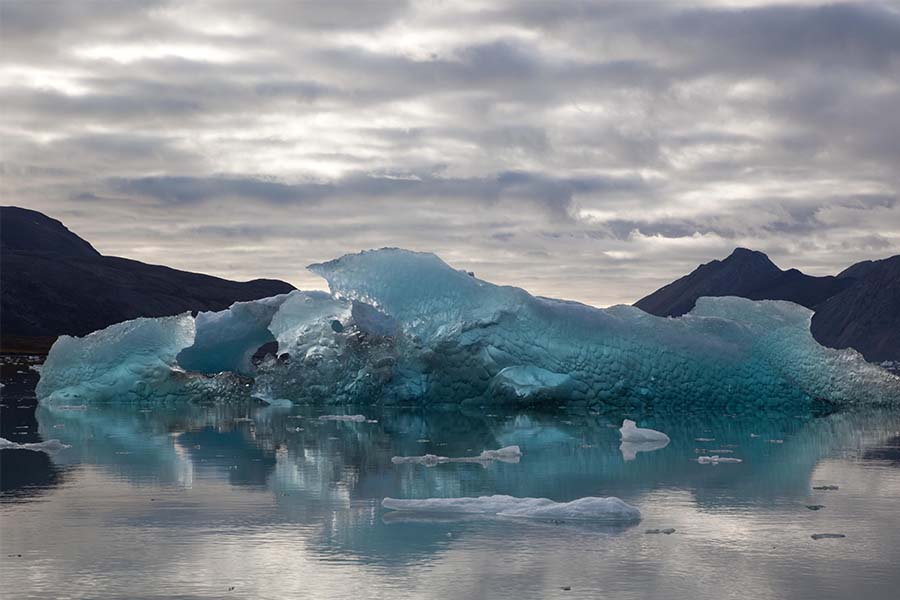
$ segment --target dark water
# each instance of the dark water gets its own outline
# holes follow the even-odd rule
[[[2,437],[22,443],[56,438],[72,446],[53,455],[19,450],[2,450],[2,501],[0,507],[3,597],[26,598],[698,598],[896,598],[900,578],[900,412],[880,411],[742,416],[718,414],[667,415],[576,412],[506,413],[495,410],[425,412],[413,409],[352,408],[378,423],[321,422],[317,416],[336,411],[315,406],[272,408],[247,405],[99,407],[32,411],[35,374],[24,365],[3,365]],[[508,519],[393,513],[380,508],[381,499],[476,496],[494,494],[570,500],[586,496],[617,496],[641,509],[644,521],[630,526],[535,522]],[[624,461],[616,429],[625,415],[671,435],[671,445]],[[393,465],[391,456],[432,454],[467,457],[515,443],[524,451],[520,463]],[[740,458],[741,464],[702,465],[694,460],[701,453]],[[813,540],[814,533],[841,533],[846,538]],[[672,527],[672,535],[644,533],[648,529]],[[837,485],[837,490],[813,490],[820,485]]]

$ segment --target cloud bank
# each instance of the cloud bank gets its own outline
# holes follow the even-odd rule
[[[836,272],[857,260],[900,253],[900,11],[895,3],[597,2],[303,2],[30,2],[14,0],[0,6],[0,87],[3,202],[38,209],[62,220],[103,252],[236,278],[279,277],[302,287],[322,285],[303,266],[347,252],[388,245],[437,252],[450,263],[497,282],[599,305],[633,301],[703,261],[727,254],[736,244],[762,249],[780,263],[820,274]]]

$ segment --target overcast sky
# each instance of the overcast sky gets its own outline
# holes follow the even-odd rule
[[[366,248],[393,246],[430,251],[482,278],[599,305],[634,301],[668,281],[740,245],[766,251],[779,265],[829,275],[858,260],[900,253],[900,2],[825,5],[813,2],[459,2],[116,2],[0,0],[0,124],[2,139],[2,203],[35,208],[61,220],[102,252],[234,278],[276,277],[305,288],[322,286],[305,265]]]

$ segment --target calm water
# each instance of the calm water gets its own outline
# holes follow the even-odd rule
[[[343,411],[310,405],[283,409],[252,406],[91,407],[85,410],[32,410],[35,373],[8,363],[4,368],[2,436],[18,442],[58,439],[73,446],[54,455],[16,450],[1,451],[2,461],[2,596],[21,598],[713,598],[895,598],[900,584],[900,412],[759,415],[695,414],[679,417],[629,413],[640,423],[669,433],[671,445],[624,461],[616,431],[625,413],[460,411],[429,412],[365,407]],[[380,508],[381,499],[492,495],[545,497],[564,502],[585,496],[618,496],[641,509],[644,521],[630,526],[534,522],[505,519],[393,513]],[[468,456],[516,443],[524,451],[520,463],[393,465],[392,455]],[[316,417],[337,412],[361,413],[378,423],[323,422]],[[741,464],[702,465],[694,460],[701,453],[741,458]],[[847,538],[812,540],[813,533],[843,533]],[[644,533],[648,528],[676,528],[672,535]],[[815,491],[819,485],[839,485],[839,490]]]

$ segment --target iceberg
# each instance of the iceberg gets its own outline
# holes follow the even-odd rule
[[[382,507],[390,510],[435,513],[460,514],[479,514],[521,518],[551,520],[574,520],[628,522],[635,522],[641,520],[641,514],[638,508],[634,507],[615,497],[587,497],[567,502],[557,502],[544,498],[520,498],[504,495],[456,498],[406,499],[383,498]]]
[[[36,392],[42,401],[69,402],[257,398],[336,404],[517,405],[565,404],[673,409],[698,406],[715,406],[738,410],[795,407],[821,400],[837,404],[900,403],[900,378],[868,362],[853,350],[832,350],[819,345],[809,333],[811,310],[785,301],[754,301],[733,297],[701,298],[691,312],[679,318],[660,318],[626,305],[600,309],[573,302],[533,296],[518,288],[495,285],[448,266],[435,255],[389,248],[350,255],[308,267],[327,281],[330,292],[298,291],[272,298],[236,304],[225,311],[128,321],[81,338],[61,337],[50,351]],[[256,365],[249,361],[260,345],[276,340],[279,352]]]

